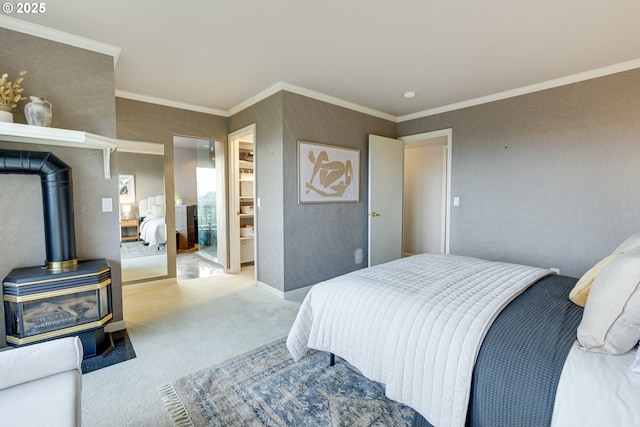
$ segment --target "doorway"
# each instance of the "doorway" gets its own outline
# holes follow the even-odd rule
[[[223,142],[182,136],[174,136],[174,191],[176,231],[175,241],[177,254],[177,278],[190,278],[201,277],[220,273],[227,266],[226,207],[225,147]],[[211,268],[203,268],[202,260],[211,264]]]
[[[403,207],[403,251],[405,256],[418,253],[449,253],[450,221],[451,151],[452,141],[452,129],[436,131],[407,136],[398,138],[405,142],[405,161]]]
[[[229,134],[230,166],[229,177],[230,181],[229,190],[229,201],[230,205],[229,216],[229,273],[240,273],[243,268],[257,265],[257,241],[258,220],[255,200],[256,188],[255,138],[256,126],[253,124]],[[257,277],[257,272],[254,268],[254,276]]]

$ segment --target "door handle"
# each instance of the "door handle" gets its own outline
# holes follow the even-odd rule
[[[381,215],[375,212],[373,212],[370,214],[373,218],[374,217],[380,216]]]

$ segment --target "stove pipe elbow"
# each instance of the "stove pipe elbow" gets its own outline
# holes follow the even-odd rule
[[[75,241],[74,213],[72,181],[72,170],[69,166],[50,152],[15,150],[8,150],[0,149],[0,174],[24,174],[39,175],[41,180],[45,235],[46,258],[45,266],[50,269],[57,269],[77,264]]]

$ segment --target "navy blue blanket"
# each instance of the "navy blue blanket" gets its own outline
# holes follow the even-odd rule
[[[550,426],[557,386],[564,363],[576,336],[576,331],[584,310],[570,301],[568,295],[578,279],[554,275],[542,279],[526,290],[502,311],[491,327],[481,347],[474,370],[467,420],[467,425],[472,427],[487,426]],[[413,427],[425,427],[431,425],[418,414]]]

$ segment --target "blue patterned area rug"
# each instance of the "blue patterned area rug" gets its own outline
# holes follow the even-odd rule
[[[330,367],[327,353],[313,352],[295,364],[291,358],[283,339],[177,380],[160,388],[160,393],[168,413],[174,424],[179,427],[222,426],[360,426],[412,426],[415,410],[385,398],[383,386],[365,378],[353,367],[337,357],[335,366]]]

